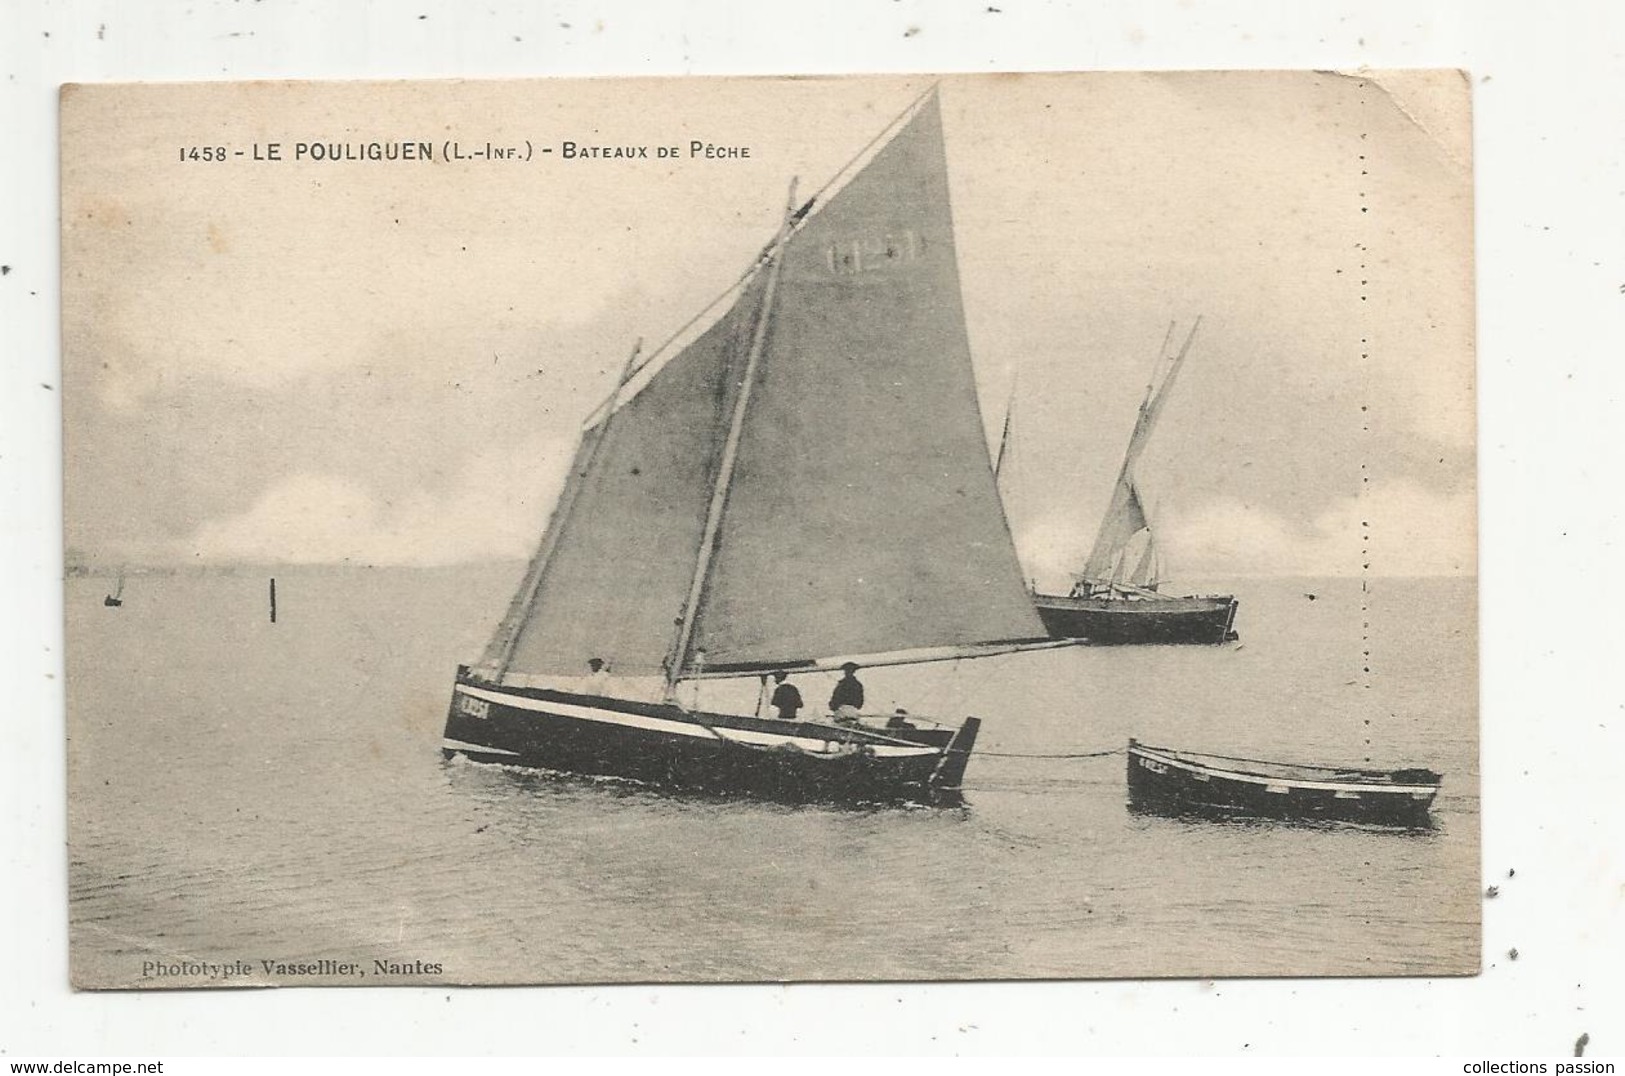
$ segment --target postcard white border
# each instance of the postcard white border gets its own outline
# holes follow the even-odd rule
[[[1616,673],[1621,656],[1618,479],[1625,218],[1618,131],[1625,23],[1605,0],[1566,5],[1561,15],[1508,2],[1422,5],[1412,0],[1265,6],[1243,0],[1148,3],[880,0],[787,7],[743,0],[662,5],[613,0],[465,5],[454,0],[318,4],[20,0],[0,45],[5,152],[0,153],[0,188],[14,192],[0,228],[0,335],[7,357],[0,407],[0,480],[10,517],[0,529],[0,637],[10,741],[0,765],[0,921],[6,924],[0,999],[0,1045],[9,1056],[324,1053],[841,1052],[1175,1054],[1562,1054],[1587,1030],[1601,1052],[1625,1052],[1599,1036],[1625,1007],[1622,979],[1625,817],[1603,767],[1625,760],[1625,720]],[[1466,980],[1148,982],[825,987],[420,989],[72,995],[67,989],[63,789],[55,93],[62,81],[1223,68],[1355,68],[1463,66],[1473,74],[1478,187],[1484,871],[1500,895],[1484,905],[1485,974]],[[560,21],[577,31],[526,50],[513,37],[543,41]]]

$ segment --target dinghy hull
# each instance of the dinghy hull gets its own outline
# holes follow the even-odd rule
[[[1234,759],[1146,746],[1131,740],[1128,749],[1128,791],[1131,810],[1167,815],[1225,819],[1252,818],[1309,822],[1339,822],[1408,829],[1423,829],[1431,827],[1430,809],[1442,783],[1439,774],[1420,769],[1388,771],[1298,765]]]

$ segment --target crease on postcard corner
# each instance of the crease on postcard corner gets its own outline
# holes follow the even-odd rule
[[[1472,171],[1471,78],[1469,71],[1457,68],[1420,70],[1338,70],[1331,73],[1343,78],[1360,80],[1377,89],[1400,114],[1439,149],[1452,166],[1465,175]]]

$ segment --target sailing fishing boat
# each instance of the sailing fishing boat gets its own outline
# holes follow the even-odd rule
[[[1142,402],[1111,500],[1093,548],[1070,592],[1064,595],[1033,594],[1033,602],[1048,632],[1056,638],[1082,637],[1092,644],[1217,644],[1236,638],[1233,626],[1239,604],[1233,595],[1179,597],[1162,594],[1163,564],[1135,475],[1135,468],[1189,352],[1201,321],[1197,318],[1178,353],[1167,359],[1174,328],[1171,324],[1163,345],[1160,378],[1155,375]]]
[[[975,716],[943,724],[895,715],[881,721],[791,720],[701,709],[693,700],[702,681],[767,675],[968,658],[1061,644],[1047,637],[1029,600],[991,472],[962,308],[938,100],[933,87],[811,200],[797,207],[794,184],[778,234],[737,284],[712,305],[723,312],[682,346],[666,345],[644,360],[635,348],[612,395],[588,418],[545,535],[480,662],[459,668],[442,746],[446,756],[793,801],[952,801],[980,728]]]

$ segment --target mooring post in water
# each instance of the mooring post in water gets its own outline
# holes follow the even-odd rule
[[[271,577],[269,583],[269,618],[271,623],[275,624],[277,617],[277,608],[276,581],[274,577]]]

